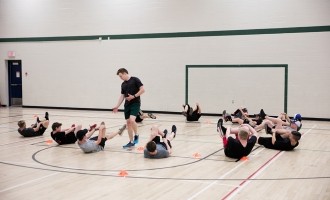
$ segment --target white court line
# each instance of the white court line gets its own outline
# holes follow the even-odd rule
[[[203,188],[203,189],[196,193],[194,195],[187,199],[190,200],[191,200],[195,198],[200,194],[204,192],[204,191],[208,189],[212,186],[218,182],[218,180],[214,181],[207,186]],[[245,163],[246,162],[241,162],[240,164],[230,170],[226,173],[217,179],[222,179],[232,172],[239,167]]]
[[[255,177],[261,173],[262,172],[276,160],[282,155],[286,152],[284,151],[283,151],[279,154],[272,160],[268,163],[260,170],[252,176],[247,179],[251,179]],[[247,185],[251,182],[251,180],[247,180],[242,186],[238,186],[238,189],[233,192],[229,197],[228,195],[228,199],[231,199],[232,198],[241,190]],[[303,134],[301,138],[302,138],[307,134],[313,129],[317,126],[315,124],[314,126]]]
[[[0,193],[10,190],[14,189],[21,186],[25,185],[41,180],[45,178],[47,178],[54,175],[59,174],[59,172],[58,172],[48,175],[35,179],[28,181],[27,182],[16,185],[2,190],[0,190]]]
[[[204,188],[189,198],[187,199],[190,200],[195,198],[200,194],[204,192],[204,191],[208,189],[216,183],[218,181],[214,181]],[[234,168],[229,171],[225,174],[220,177],[219,179],[221,179],[228,175],[230,173],[234,170],[239,167],[246,162],[242,162],[242,163],[238,165]],[[235,194],[248,184],[244,184],[242,187],[238,186],[238,190],[237,190],[228,197],[230,198],[234,196],[234,194]],[[254,177],[262,171],[269,166],[270,163],[274,162],[273,159],[272,161],[268,163],[268,164],[264,166],[263,170],[262,170],[255,174],[251,177],[250,178],[250,179]],[[306,133],[302,135],[302,137],[308,133],[311,130],[317,126],[315,125],[310,129],[306,132]],[[261,150],[253,156],[257,155],[258,154],[265,149],[263,147],[263,150]],[[250,181],[246,181],[246,183],[252,182]],[[285,152],[281,152],[280,155],[281,155]],[[279,157],[278,155],[275,160]]]

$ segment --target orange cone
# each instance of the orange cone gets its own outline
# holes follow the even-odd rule
[[[126,170],[121,170],[118,175],[122,177],[126,177],[128,174]]]
[[[137,148],[137,151],[141,152],[144,151],[144,147],[142,146],[141,146]]]
[[[248,157],[247,156],[243,156],[240,160],[244,161],[248,160]]]
[[[194,158],[199,159],[201,156],[202,155],[198,153],[194,153],[193,156]]]
[[[46,140],[46,144],[48,145],[52,144],[53,141],[49,139],[50,140]]]

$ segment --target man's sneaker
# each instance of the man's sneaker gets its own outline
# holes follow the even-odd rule
[[[168,132],[166,128],[163,132],[164,134],[163,138],[166,138]]]
[[[264,126],[266,133],[267,134],[272,134],[272,129],[269,127],[268,126],[266,123]]]
[[[222,138],[223,137],[225,136],[225,135],[222,130],[223,120],[221,117],[218,121],[217,126],[217,130]]]
[[[94,124],[90,126],[89,132],[96,128],[97,124]]]
[[[134,144],[138,144],[139,140],[139,135],[134,135],[134,142],[133,140]]]
[[[125,124],[119,129],[118,133],[121,137],[123,133],[126,128],[126,124]]]
[[[123,148],[130,148],[135,146],[135,144],[131,142],[129,142],[129,143],[123,146]]]
[[[175,125],[172,125],[172,130],[171,130],[174,134],[174,139],[176,137],[176,133],[177,129]]]
[[[151,113],[148,113],[148,116],[153,119],[156,119],[156,116]]]
[[[49,116],[48,112],[45,112],[45,119],[48,120],[49,120]]]
[[[36,121],[38,122],[36,123],[40,123],[41,122],[38,116]]]

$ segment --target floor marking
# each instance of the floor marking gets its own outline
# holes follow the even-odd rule
[[[54,175],[58,174],[61,172],[58,172],[48,175],[35,179],[28,181],[27,182],[16,185],[2,190],[0,190],[0,193],[10,190],[14,189],[21,186],[25,185],[41,180],[45,178],[47,178]]]
[[[220,199],[229,199],[233,197],[241,190],[252,181],[249,181],[249,180],[255,177],[267,168],[272,163],[282,155],[283,155],[285,151],[280,151],[277,153],[267,161],[260,167],[254,172],[239,184],[240,185],[236,187],[228,193],[222,198]],[[315,124],[314,126],[303,134],[301,138],[302,138],[307,134],[314,128],[317,126]]]

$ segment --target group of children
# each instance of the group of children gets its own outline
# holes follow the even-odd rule
[[[268,116],[263,109],[252,118],[249,116],[247,108],[239,108],[232,114],[228,114],[225,109],[222,114],[222,118],[219,119],[217,125],[217,129],[223,141],[224,148],[224,152],[227,157],[239,159],[248,155],[249,155],[256,143],[265,147],[266,148],[287,151],[292,150],[299,145],[299,141],[301,137],[301,133],[299,131],[302,126],[301,122],[302,118],[300,114],[295,114],[291,120],[286,113],[282,113],[276,118]],[[187,121],[197,121],[201,116],[201,109],[199,104],[197,102],[195,110],[188,105],[183,105],[183,114],[186,118]],[[224,122],[230,122],[239,124],[239,127],[224,127]],[[271,137],[260,137],[257,132],[261,131],[261,130],[265,129],[266,133],[271,135]],[[230,134],[235,135],[235,137],[231,137]]]
[[[86,153],[96,152],[104,150],[105,144],[106,141],[111,139],[117,135],[121,135],[126,128],[126,123],[118,130],[110,133],[106,133],[106,127],[104,122],[101,122],[99,125],[95,124],[90,126],[89,129],[83,129],[81,125],[74,124],[69,128],[62,129],[62,123],[54,122],[52,125],[52,130],[50,134],[53,140],[58,143],[58,145],[72,144],[77,143],[81,150]],[[177,126],[173,125],[170,134],[168,134],[166,128],[162,133],[157,126],[153,126],[151,129],[150,139],[146,145],[144,153],[144,157],[149,158],[163,158],[168,157],[171,153],[172,146],[170,142],[175,137],[176,133],[176,127]],[[19,127],[18,131],[21,135],[25,137],[29,137],[40,136],[44,134],[49,125],[49,115],[47,111],[44,118],[42,119],[37,118],[36,123],[31,125],[30,127],[26,127],[26,123],[23,119],[18,122]],[[156,116],[151,113],[144,113],[140,111],[136,119],[137,122],[141,122],[147,118],[156,119]],[[98,136],[91,137],[98,130]],[[161,136],[162,140],[158,137]]]
[[[222,116],[218,121],[217,126],[217,130],[223,142],[225,155],[231,158],[240,158],[249,155],[256,143],[270,149],[283,150],[292,150],[298,146],[301,135],[298,131],[301,129],[301,114],[296,114],[291,120],[286,113],[282,113],[276,118],[267,116],[263,110],[253,118],[250,117],[246,108],[239,108],[232,115],[223,110]],[[106,141],[111,139],[117,135],[121,135],[126,128],[126,124],[122,126],[119,130],[110,133],[106,133],[106,127],[104,122],[92,125],[87,129],[83,129],[81,125],[74,124],[69,128],[62,129],[62,124],[55,121],[52,125],[51,137],[60,145],[77,143],[83,152],[88,153],[100,151],[104,149]],[[172,151],[172,146],[171,141],[176,137],[177,127],[173,125],[170,132],[166,129],[162,132],[158,126],[152,126],[149,139],[144,149],[144,158],[164,158],[169,157]],[[24,120],[20,120],[18,123],[19,128],[18,131],[22,136],[26,137],[41,136],[49,126],[49,115],[47,111],[43,120],[37,117],[37,121],[28,128]],[[200,106],[198,103],[194,109],[188,105],[183,105],[183,114],[188,121],[198,121],[202,114]],[[147,114],[140,111],[137,123],[146,118],[157,119],[152,113]],[[229,121],[239,124],[239,127],[225,127],[223,123]],[[271,137],[260,137],[257,132],[265,129],[266,133],[271,135]],[[97,130],[99,135],[92,137],[92,136]],[[232,138],[230,135],[236,135]]]

